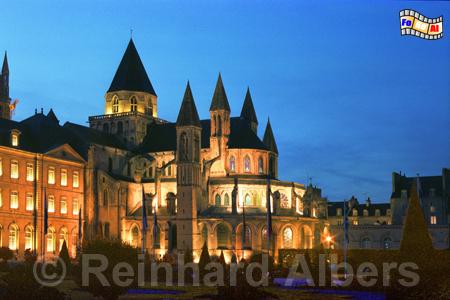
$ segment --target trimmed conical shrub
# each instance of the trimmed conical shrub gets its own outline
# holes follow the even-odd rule
[[[410,199],[405,222],[403,226],[403,233],[400,248],[403,255],[414,256],[418,258],[422,257],[433,250],[432,241],[428,231],[428,227],[424,217],[423,211],[420,205],[416,185],[413,183],[410,193]]]

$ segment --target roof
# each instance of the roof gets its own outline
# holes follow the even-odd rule
[[[210,111],[219,110],[223,110],[230,111],[230,107],[225,90],[223,84],[220,72],[219,75],[216,85],[211,104],[210,109]]]
[[[54,114],[45,115],[41,113],[32,116],[20,122],[10,120],[0,119],[0,145],[11,147],[10,136],[11,130],[16,129],[20,131],[20,139],[18,147],[13,147],[26,151],[38,153],[45,153],[61,145],[68,144],[78,152],[82,156],[86,159],[86,156],[79,152],[81,141],[75,136],[59,125],[59,122]]]
[[[394,172],[393,177],[393,186],[394,188],[390,198],[397,198],[401,197],[401,191],[406,189],[408,197],[409,197],[410,190],[413,184],[416,185],[417,183],[417,178],[419,178],[420,189],[419,193],[425,196],[429,195],[430,192],[433,188],[436,196],[444,196],[443,176],[430,176],[408,177],[404,176]]]
[[[271,127],[270,120],[268,120],[265,131],[263,139],[264,143],[268,148],[271,151],[278,154],[278,151],[276,143],[273,132]]]
[[[63,127],[64,129],[77,139],[78,143],[74,146],[83,156],[87,156],[88,149],[91,144],[95,144],[126,150],[127,146],[117,136],[98,130],[70,122],[66,122]]]
[[[5,50],[5,52],[2,68],[2,74],[9,74],[9,69],[7,56],[7,52]]]
[[[372,203],[369,205],[364,204],[366,203],[362,203],[353,208],[358,210],[358,216],[363,216],[363,212],[365,209],[368,210],[368,216],[375,216],[375,212],[378,208],[380,211],[380,215],[382,216],[387,214],[387,210],[390,209],[390,203]],[[337,209],[340,208],[342,209],[342,215],[343,213],[343,209],[344,203],[343,201],[340,201],[336,202],[328,202],[328,216],[333,217],[333,216],[337,216]],[[352,215],[351,213],[350,216]]]
[[[247,90],[245,98],[241,112],[240,116],[241,118],[250,122],[258,123],[257,117],[253,103],[250,92],[249,88],[247,88]]]
[[[195,103],[190,86],[188,81],[186,88],[183,99],[178,116],[176,123],[177,126],[194,126],[201,127],[199,118]]]
[[[153,152],[176,151],[176,123],[171,123],[155,124],[157,123],[151,125],[145,138],[140,147],[140,152]],[[261,140],[251,129],[248,124],[244,122],[238,117],[230,117],[231,129],[228,143],[228,147],[232,149],[252,149],[269,150],[265,144]],[[210,147],[210,119],[206,120],[201,120],[200,123],[202,128],[201,139],[201,145],[202,149],[206,149]]]
[[[131,38],[129,43],[121,61],[110,86],[107,92],[122,91],[120,90],[133,91],[146,92],[156,96],[156,94],[147,74],[144,66],[142,62],[132,39]]]

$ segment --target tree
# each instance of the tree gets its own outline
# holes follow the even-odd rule
[[[62,263],[64,263],[66,268],[67,274],[70,274],[71,268],[71,262],[70,257],[68,251],[67,245],[65,239],[64,241],[59,254],[59,258]]]
[[[83,246],[81,260],[78,266],[80,266],[84,256],[88,254],[94,254],[106,257],[107,265],[106,269],[102,273],[110,286],[104,286],[97,276],[94,274],[89,274],[89,282],[88,286],[82,286],[82,288],[90,292],[95,296],[101,296],[105,299],[117,299],[119,295],[124,294],[129,289],[137,285],[137,280],[138,250],[135,248],[119,240],[109,240],[97,239],[89,241]],[[126,263],[132,267],[134,273],[134,277],[121,277],[121,280],[124,281],[129,278],[133,279],[130,283],[125,285],[113,280],[113,268],[120,263]],[[102,263],[97,259],[92,259],[88,266],[95,267],[99,267]],[[83,269],[82,271],[79,267],[76,273],[78,283],[82,282]]]
[[[7,247],[1,247],[0,250],[0,259],[3,259],[1,260],[6,261],[12,259],[14,256],[13,252]]]
[[[211,257],[210,257],[206,242],[205,242],[202,248],[202,251],[199,260],[199,265],[198,263],[199,268],[200,276],[203,280],[203,278],[207,272],[205,269],[205,268],[211,261]]]
[[[433,251],[433,247],[431,238],[429,234],[428,229],[419,200],[415,184],[413,184],[410,193],[410,199],[405,222],[403,226],[403,234],[400,247],[400,252],[408,257],[427,258],[423,256]]]

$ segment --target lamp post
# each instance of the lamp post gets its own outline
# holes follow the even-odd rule
[[[353,195],[352,197],[348,203],[345,199],[344,201],[344,205],[343,209],[344,213],[344,278],[347,279],[348,272],[347,267],[347,256],[349,241],[348,232],[349,226],[349,222],[348,217],[352,209],[356,203],[356,199]],[[348,204],[348,210],[347,207],[347,202]]]

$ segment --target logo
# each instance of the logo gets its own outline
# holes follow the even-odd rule
[[[417,12],[413,10],[409,9],[404,10],[400,11],[400,23],[401,35],[410,35],[429,40],[434,40],[442,38],[443,34],[443,17],[441,16],[437,18],[428,18]]]

